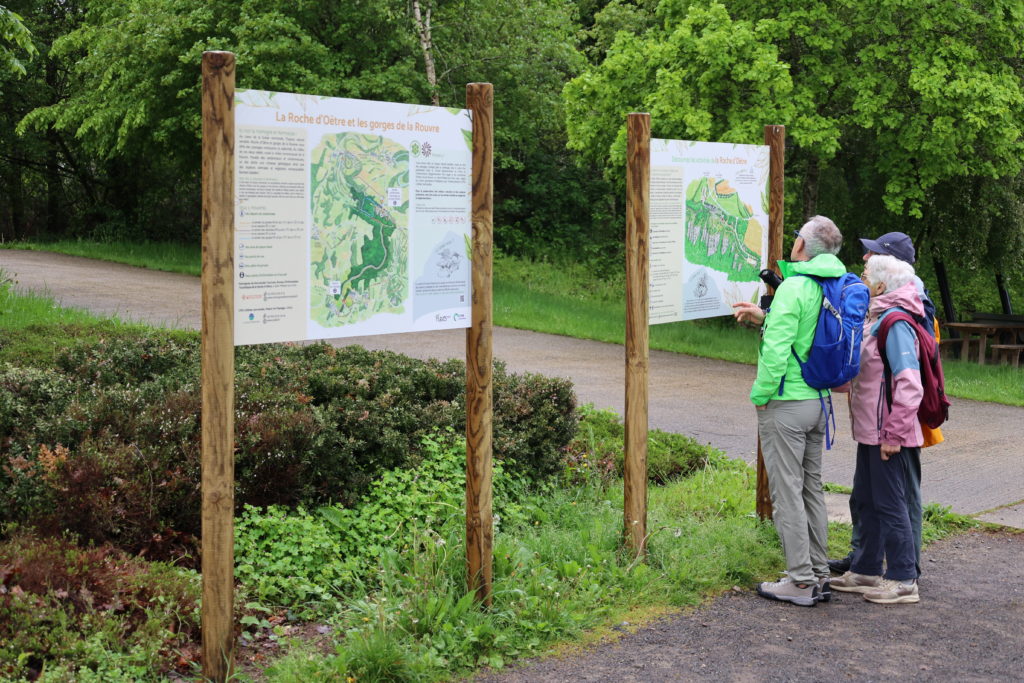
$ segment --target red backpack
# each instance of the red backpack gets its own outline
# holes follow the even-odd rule
[[[909,323],[916,334],[918,340],[920,373],[923,391],[922,399],[918,409],[918,417],[920,422],[932,428],[937,428],[947,420],[950,403],[944,392],[944,375],[938,345],[930,332],[922,327],[920,323],[908,313],[897,310],[886,315],[881,319],[877,334],[878,346],[884,369],[884,382],[887,405],[892,406],[892,371],[885,354],[885,346],[888,333],[893,324],[901,320]]]

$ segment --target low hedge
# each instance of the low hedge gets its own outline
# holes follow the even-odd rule
[[[66,349],[51,368],[0,366],[0,520],[29,521],[46,531],[70,530],[85,539],[133,549],[155,549],[162,541],[199,533],[200,418],[198,338],[154,332],[144,337],[121,337]],[[465,370],[462,361],[421,361],[394,353],[351,346],[339,349],[321,343],[310,345],[261,345],[236,349],[235,427],[236,447],[236,506],[353,504],[381,472],[398,467],[414,467],[421,457],[423,436],[439,428],[465,429]],[[575,396],[568,380],[508,373],[501,363],[494,364],[494,457],[516,476],[539,480],[561,471],[563,453],[576,431]]]

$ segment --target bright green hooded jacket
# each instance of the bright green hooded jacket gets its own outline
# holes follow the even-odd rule
[[[813,339],[822,300],[821,286],[811,278],[794,276],[800,273],[825,277],[839,277],[847,271],[836,255],[822,254],[808,261],[798,262],[779,261],[779,267],[784,280],[776,292],[762,329],[757,376],[750,393],[751,401],[756,405],[764,405],[770,400],[799,400],[819,397],[819,391],[808,386],[803,380],[799,365],[791,350],[795,349],[801,360],[806,361]],[[828,389],[822,395],[828,395]],[[779,394],[781,384],[783,391]]]

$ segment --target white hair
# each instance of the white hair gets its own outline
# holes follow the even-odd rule
[[[842,244],[842,234],[832,220],[824,216],[816,215],[809,219],[800,229],[800,235],[804,240],[806,253],[811,260],[818,255],[827,253],[834,255],[838,253]]]
[[[890,255],[883,255],[875,254],[868,259],[865,269],[865,277],[872,285],[881,282],[885,284],[887,292],[897,289],[913,281],[915,277],[915,271],[913,266]]]

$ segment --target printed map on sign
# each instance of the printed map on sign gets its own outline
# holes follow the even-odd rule
[[[767,250],[767,184],[769,172],[768,146],[652,139],[649,214],[650,246],[649,319],[652,324],[732,314],[732,304],[742,301],[756,301],[762,288],[758,273],[764,266]]]
[[[238,89],[235,94],[235,345],[358,336],[468,327],[471,307],[471,264],[461,246],[471,232],[472,119],[468,110]]]
[[[310,286],[311,319],[324,327],[337,327],[365,320],[378,313],[403,313],[409,297],[408,259],[409,255],[408,211],[409,207],[409,153],[404,146],[383,136],[357,133],[326,134],[312,152],[311,177],[312,226],[310,240],[311,273]]]
[[[690,263],[704,266],[726,274],[728,280],[745,282],[755,280],[760,272],[761,248],[764,227],[753,215],[752,207],[745,203],[728,179],[716,177],[694,179],[686,189],[686,231],[685,256]]]

